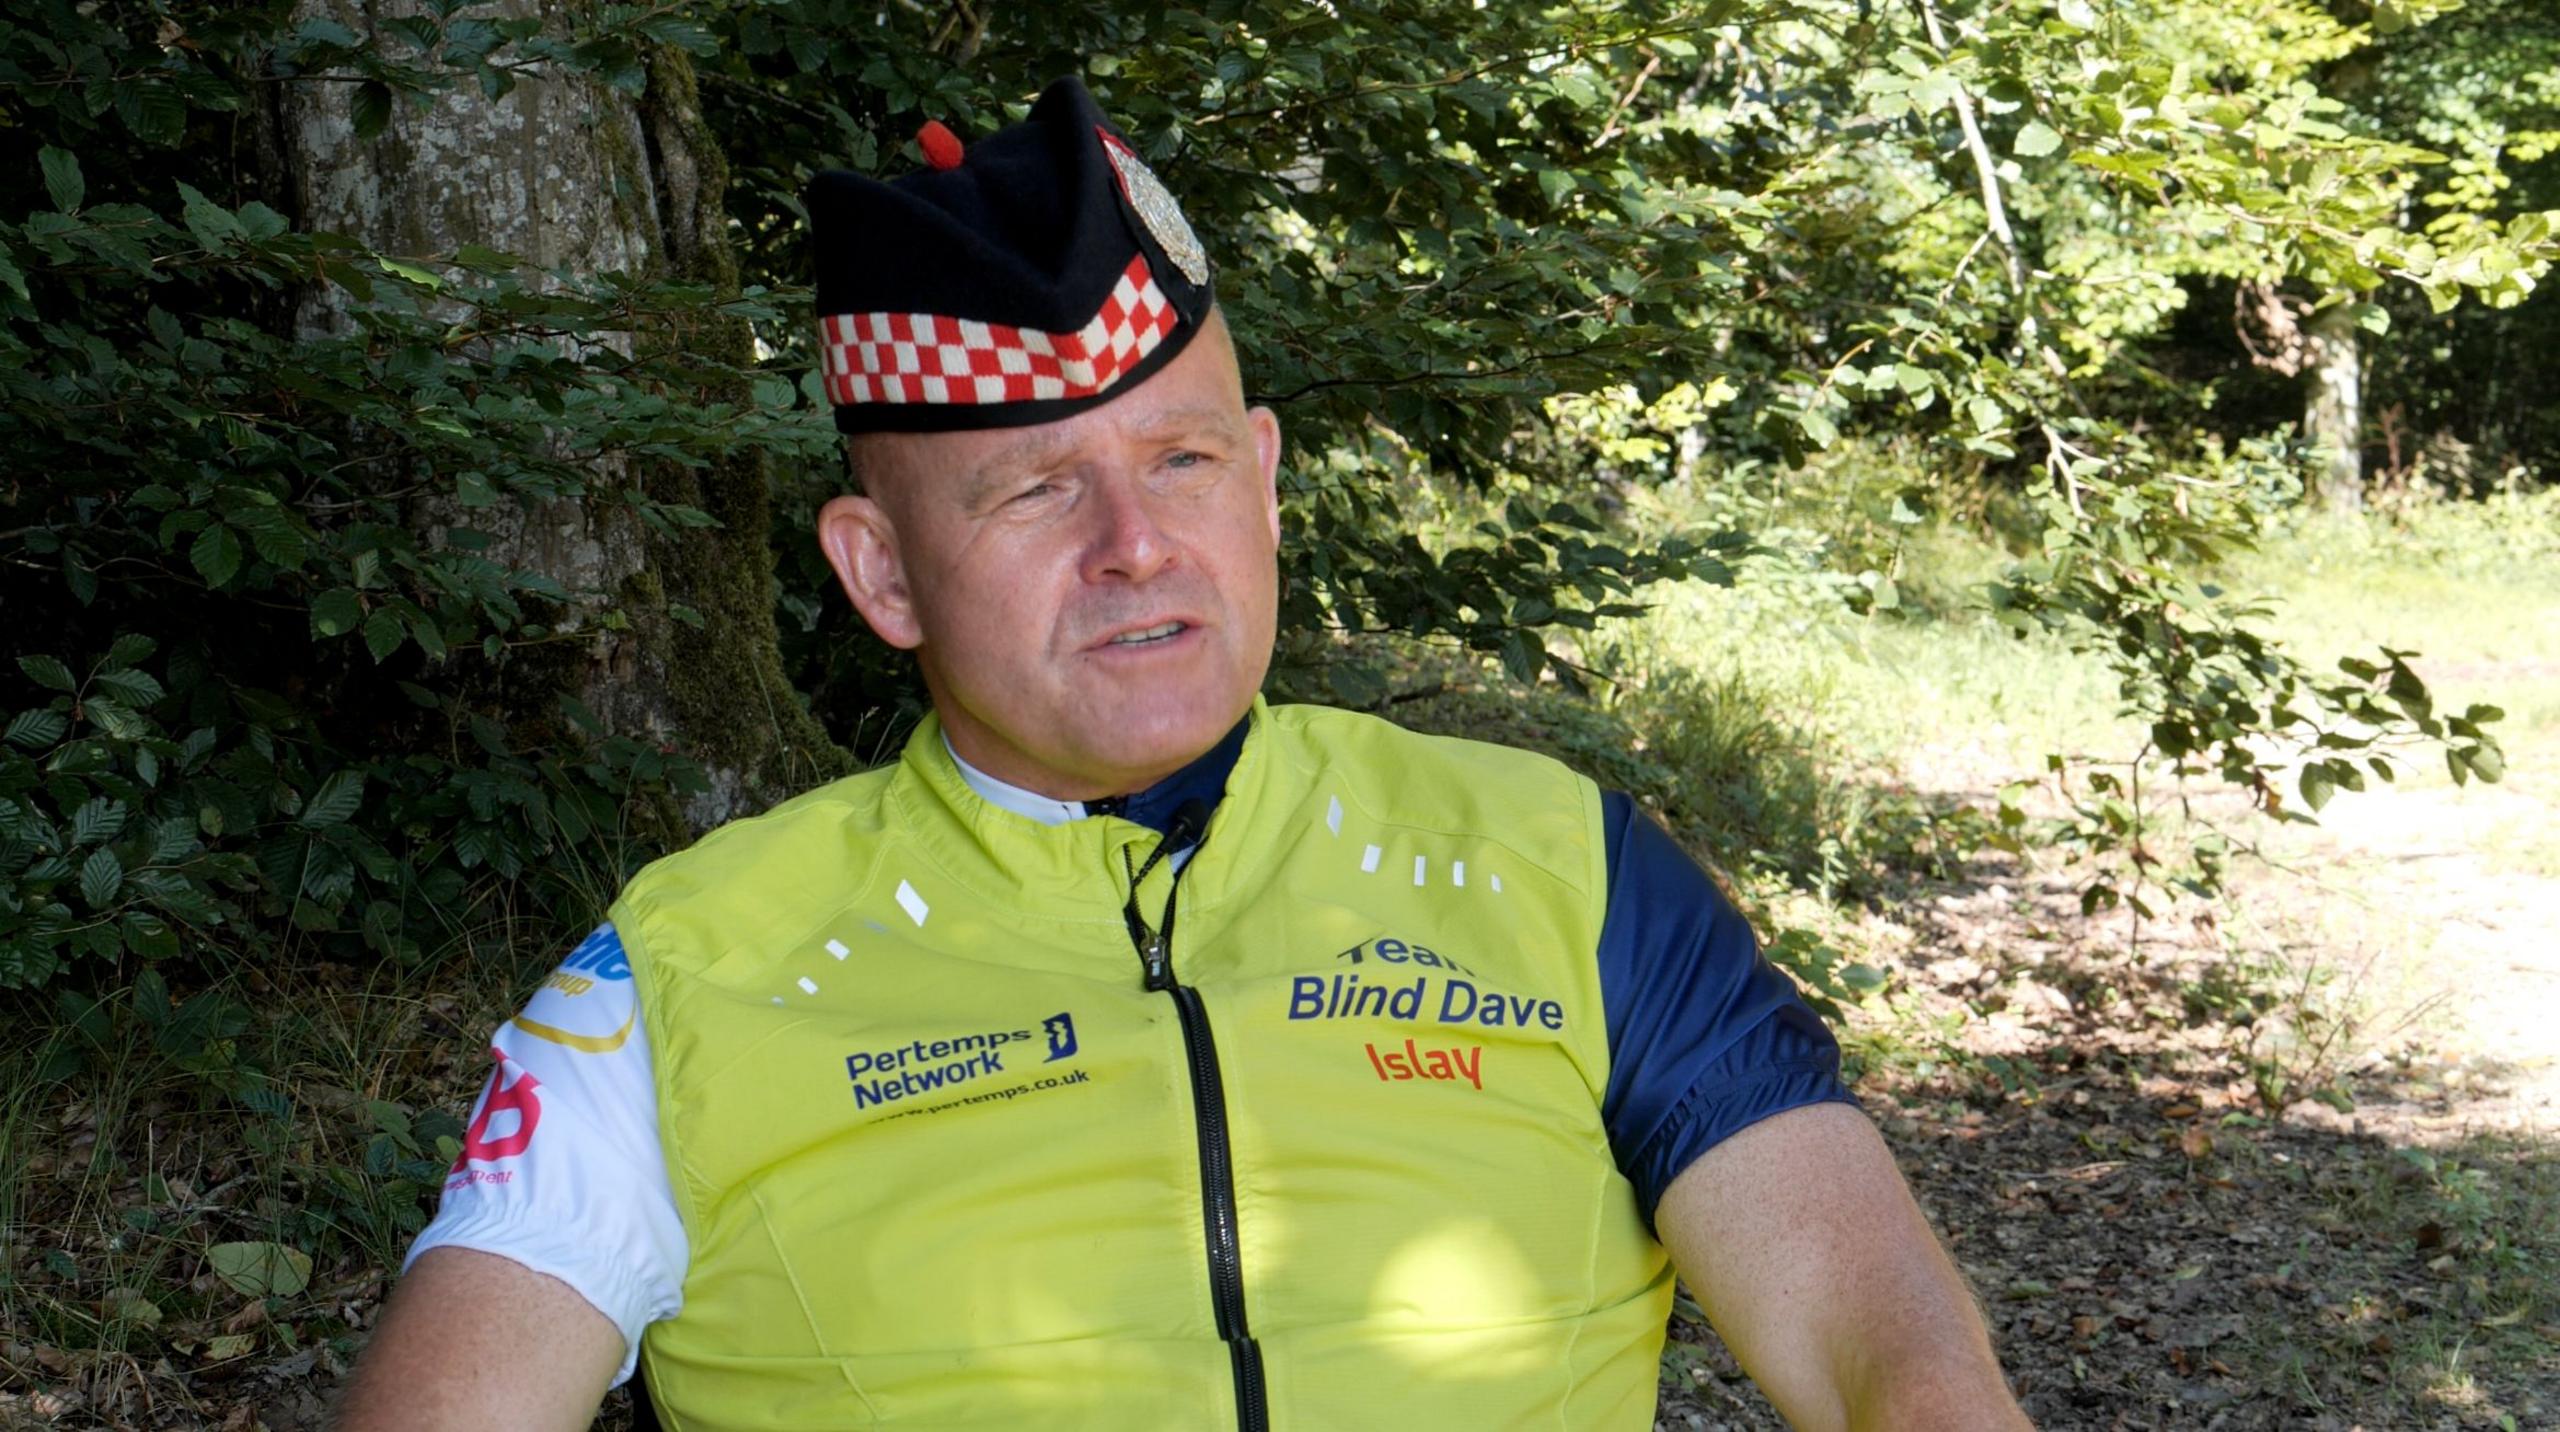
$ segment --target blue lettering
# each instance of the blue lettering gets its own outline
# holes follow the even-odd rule
[[[1398,990],[1390,997],[1386,1007],[1387,1017],[1401,1021],[1412,1021],[1418,1019],[1421,1011],[1424,993],[1428,982],[1427,977],[1418,976],[1411,984]]]
[[[1321,977],[1299,976],[1292,979],[1291,994],[1287,1018],[1291,1020],[1321,1019],[1325,1005],[1326,983]]]
[[[1477,992],[1469,981],[1451,978],[1445,986],[1439,1014],[1440,1023],[1466,1023],[1474,1017],[1478,1000]],[[1463,1005],[1458,1002],[1463,994]]]
[[[585,972],[606,980],[628,980],[631,973],[622,943],[614,926],[608,923],[601,925],[574,948],[562,963],[561,969]]]

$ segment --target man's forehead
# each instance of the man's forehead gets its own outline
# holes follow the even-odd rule
[[[932,432],[875,432],[850,439],[859,449],[857,463],[868,473],[894,468],[913,495],[936,493],[969,501],[994,482],[1073,459],[1080,448],[1101,443],[1169,441],[1189,436],[1241,439],[1249,430],[1248,414],[1222,322],[1213,314],[1208,325],[1212,342],[1197,345],[1121,400],[1047,423],[1014,428]]]
[[[1026,428],[1002,437],[991,433],[914,435],[923,442],[957,439],[978,441],[953,443],[954,448],[975,447],[980,451],[965,461],[976,471],[1009,471],[1020,467],[1040,465],[1069,454],[1089,441],[1126,439],[1144,441],[1241,426],[1245,415],[1239,403],[1198,402],[1159,407],[1135,407],[1120,412],[1104,409],[1059,422]]]

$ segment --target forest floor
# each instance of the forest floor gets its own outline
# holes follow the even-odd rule
[[[1988,1307],[2006,1367],[2042,1427],[2560,1428],[2560,1299],[2548,1279],[2560,1258],[2560,879],[2498,870],[2483,833],[2536,798],[2514,786],[2448,800],[2439,792],[2380,792],[2309,845],[2307,876],[2266,872],[2237,904],[2256,927],[2235,941],[2196,918],[2155,922],[2134,950],[2129,920],[2082,921],[2073,879],[1986,860],[1961,884],[1916,887],[1881,939],[1905,941],[1903,996],[1867,1030],[1885,1049],[1862,1088],[1924,1204]],[[1692,1390],[1666,1398],[1662,1428],[1782,1427],[1708,1333],[1684,1322]],[[2350,1111],[2291,1093],[2343,1085]],[[2272,1049],[2302,1021],[2310,1039]]]
[[[2560,1429],[2560,722],[2551,721],[2560,663],[2509,660],[2423,667],[2438,692],[2488,690],[2539,719],[2506,734],[2513,772],[2501,786],[2456,789],[2439,773],[2338,800],[2315,828],[2285,828],[2220,907],[2182,904],[2150,922],[2080,916],[2082,871],[1991,853],[1946,879],[1908,882],[1864,920],[1867,950],[1892,962],[1894,991],[1859,1014],[1852,1043],[1869,1057],[1861,1094],[1986,1307],[2011,1380],[2039,1427],[2070,1428]],[[1708,1329],[1684,1316],[1667,1363],[1660,1429],[1783,1428]],[[1914,751],[1900,773],[1934,798],[1981,805],[2016,766],[1977,750]],[[2560,640],[2560,604],[2541,613]]]

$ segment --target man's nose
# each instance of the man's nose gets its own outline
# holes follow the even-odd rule
[[[1147,581],[1174,563],[1178,546],[1162,524],[1155,500],[1133,476],[1111,473],[1094,482],[1089,490],[1092,522],[1085,551],[1083,576],[1089,581]]]

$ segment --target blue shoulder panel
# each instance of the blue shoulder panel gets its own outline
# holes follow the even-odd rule
[[[1635,1186],[1648,1223],[1663,1192],[1695,1157],[1749,1124],[1791,1108],[1829,1101],[1854,1102],[1840,1079],[1837,1043],[1785,974],[1761,958],[1750,927],[1708,875],[1626,795],[1611,791],[1602,797],[1610,890],[1598,960],[1612,1064],[1601,1111],[1618,1166]]]

